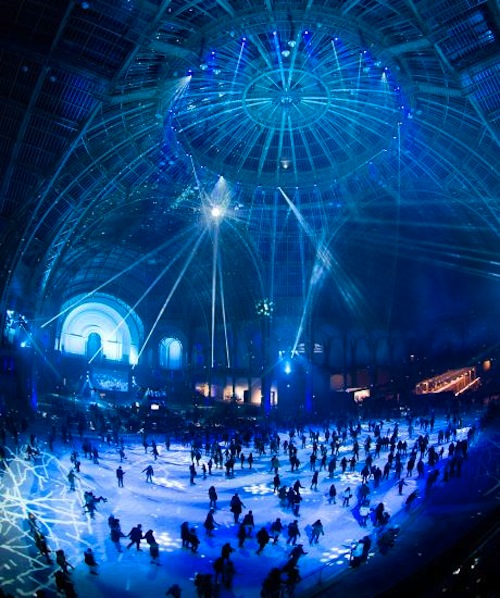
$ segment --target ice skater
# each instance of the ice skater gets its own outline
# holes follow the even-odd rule
[[[213,532],[215,528],[218,524],[214,519],[214,509],[210,509],[206,517],[204,524],[203,524],[206,530],[207,535],[209,536],[213,536]]]
[[[124,477],[125,473],[123,470],[121,464],[116,470],[116,474],[118,485],[118,487],[124,487]]]
[[[211,485],[208,491],[209,499],[209,508],[213,508],[215,511],[217,508],[217,501],[218,497],[217,492],[215,486]]]
[[[93,553],[92,549],[89,547],[85,550],[84,555],[84,561],[87,565],[89,569],[89,572],[94,575],[98,575],[97,570],[96,571],[97,567],[98,566]]]
[[[312,531],[311,535],[310,542],[311,545],[316,544],[318,543],[320,535],[324,535],[324,529],[322,523],[320,519],[317,519],[312,525]]]
[[[154,471],[152,465],[148,465],[143,471],[142,469],[142,473],[146,473],[146,482],[153,483],[153,479]]]
[[[259,545],[259,547],[257,551],[256,550],[256,554],[261,554],[266,545],[269,543],[270,537],[268,532],[265,527],[263,527],[257,532],[256,537],[257,541]]]
[[[130,549],[131,546],[135,544],[138,551],[142,550],[140,547],[140,542],[143,538],[142,529],[142,524],[138,524],[132,528],[127,536],[131,540],[126,549]]]
[[[350,487],[347,487],[344,491],[342,497],[343,495],[343,507],[349,507],[349,504],[351,497],[352,499],[352,495]]]
[[[70,486],[70,491],[74,491],[76,490],[75,485],[76,477],[75,473],[73,469],[71,469],[67,476]]]
[[[67,560],[63,549],[59,549],[57,550],[56,551],[56,563],[58,564],[65,575],[69,574],[69,572],[68,568],[74,569],[74,566],[70,564]]]

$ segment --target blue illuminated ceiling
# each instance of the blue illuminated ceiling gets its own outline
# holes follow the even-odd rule
[[[440,285],[452,309],[457,276],[482,285],[498,278],[500,102],[499,15],[497,2],[489,0],[404,0],[288,1],[218,0],[168,1],[100,0],[68,3],[37,0],[8,0],[2,10],[0,57],[0,221],[2,308],[27,303],[22,312],[53,311],[73,294],[89,292],[101,285],[133,306],[143,298],[154,317],[166,294],[185,271],[171,309],[182,315],[203,313],[210,301],[213,233],[206,219],[207,207],[222,200],[226,217],[219,229],[225,292],[243,314],[251,314],[256,297],[291,298],[286,306],[316,306],[327,317],[360,312],[360,297],[369,298],[378,321],[413,322],[423,312],[414,297],[428,294],[421,284],[414,290],[411,284],[428,267],[444,281],[451,271],[453,283]],[[198,255],[184,268],[192,239],[201,238]],[[225,178],[224,193],[214,196],[220,174]],[[310,299],[312,280],[323,295]],[[404,302],[411,317],[396,308]]]
[[[411,111],[387,65],[373,58],[359,37],[351,35],[345,42],[340,36],[346,25],[332,17],[319,26],[317,12],[305,13],[279,12],[271,22],[262,22],[261,17],[246,18],[244,26],[230,28],[232,23],[224,24],[203,41],[198,63],[187,69],[188,75],[173,105],[171,122],[186,150],[194,155],[199,163],[234,180],[272,186],[299,186],[304,189],[316,184],[327,184],[353,173],[393,145],[399,133],[398,129]]]

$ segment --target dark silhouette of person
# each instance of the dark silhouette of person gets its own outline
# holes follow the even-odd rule
[[[238,523],[242,510],[245,506],[236,492],[231,499],[230,505],[230,509],[233,514],[235,523]]]
[[[123,484],[124,476],[125,472],[123,470],[121,465],[117,468],[116,473],[116,475],[118,483],[118,487],[124,487],[124,482]]]
[[[89,572],[94,575],[98,575],[97,570],[96,572],[97,564],[92,550],[90,547],[85,550],[84,555],[84,561],[87,565],[89,568]]]
[[[209,489],[208,491],[209,499],[209,507],[215,509],[217,509],[217,502],[218,496],[215,488],[212,484]]]
[[[127,536],[132,541],[127,545],[127,549],[128,549],[135,544],[138,551],[141,550],[140,546],[140,542],[143,538],[142,529],[142,524],[138,524],[132,528]]]
[[[143,474],[145,471],[146,475],[146,482],[150,482],[151,484],[153,481],[152,477],[153,479],[154,471],[152,465],[150,465],[143,470],[142,469]]]
[[[216,525],[219,525],[215,522],[214,517],[214,510],[212,509],[211,508],[206,517],[204,524],[205,530],[206,528],[207,535],[212,536],[213,536],[213,529],[214,531]]]
[[[267,528],[262,527],[257,533],[256,538],[259,545],[259,549],[255,552],[258,554],[262,553],[262,552],[265,547],[269,542],[270,538],[269,534],[266,529]]]

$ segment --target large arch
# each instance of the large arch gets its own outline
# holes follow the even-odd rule
[[[131,365],[137,364],[140,344],[143,336],[143,326],[137,314],[117,298],[105,294],[88,298],[74,298],[70,304],[62,307],[67,311],[56,338],[55,349],[67,354],[86,356],[90,362],[96,359],[104,359],[115,362],[124,362]],[[88,355],[88,347],[93,344],[92,339],[96,339],[96,334],[100,339],[100,348]]]

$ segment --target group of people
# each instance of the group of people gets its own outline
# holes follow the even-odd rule
[[[240,474],[234,468],[235,463],[240,463],[240,470],[254,468],[256,460],[262,472],[270,473],[269,486],[278,497],[276,508],[278,516],[262,519],[261,514],[247,508],[238,491],[234,492],[228,505],[239,550],[251,545],[257,555],[269,552],[267,545],[277,545],[282,535],[287,539],[279,544],[286,550],[286,563],[271,570],[262,585],[262,597],[271,597],[278,587],[291,593],[301,578],[299,560],[305,553],[299,523],[303,489],[308,488],[314,494],[327,480],[328,488],[323,488],[327,505],[337,505],[337,487],[340,481],[349,481],[339,492],[339,508],[351,509],[350,499],[357,497],[353,512],[364,529],[371,520],[379,549],[383,551],[394,544],[399,528],[388,525],[390,517],[382,501],[375,507],[370,507],[369,493],[392,474],[396,480],[387,485],[396,485],[401,496],[413,473],[413,464],[422,462],[433,484],[439,460],[448,457],[446,470],[450,476],[459,475],[474,428],[464,440],[457,437],[457,427],[451,417],[436,446],[429,441],[435,422],[432,416],[423,420],[409,419],[403,442],[399,421],[386,425],[382,422],[370,421],[362,427],[361,422],[355,421],[334,426],[330,423],[320,428],[291,427],[284,442],[274,429],[245,441],[236,433],[222,443],[207,431],[205,443],[198,434],[190,442],[191,462],[189,469],[190,485],[195,485],[196,465],[205,465],[203,478],[208,479],[209,509],[204,521],[197,524],[186,521],[181,524],[181,546],[196,554],[202,542],[216,543],[220,525],[217,515],[219,498],[212,469],[225,467],[225,478],[231,478],[232,483]],[[211,570],[196,574],[195,586],[200,596],[210,596],[211,589],[221,584],[228,589],[232,586],[236,568],[232,555],[235,551],[223,530],[221,555],[212,561]],[[152,564],[160,565],[160,548],[152,529],[144,533],[141,524],[134,525],[127,534],[123,533],[119,519],[111,514],[108,519],[110,539],[118,552],[122,552],[121,539],[128,538],[126,549],[134,548],[140,552],[143,539],[147,543]],[[64,552],[59,549],[56,553],[58,569],[56,580],[57,588],[68,596],[72,596],[71,569]],[[352,552],[351,565],[357,566],[366,559],[371,543],[370,535],[365,533]],[[107,499],[87,489],[84,494],[84,510],[93,520],[99,503],[106,503]],[[310,546],[318,545],[325,534],[325,526],[319,517],[306,528]],[[30,528],[40,554],[51,565],[50,550],[35,521]],[[118,451],[120,462],[115,471],[118,487],[123,489],[125,472],[122,465],[126,457],[122,439]],[[74,446],[71,455],[72,466],[67,477],[72,492],[76,490],[78,453]],[[81,448],[87,458],[96,463],[99,457],[97,445],[84,440]],[[83,558],[91,574],[97,574],[97,564],[90,547]],[[151,454],[155,461],[160,457],[157,444],[143,440],[145,454]],[[288,485],[282,483],[286,461],[286,456],[294,476]],[[142,469],[148,483],[153,483],[154,470],[151,464]],[[299,450],[309,456],[309,468],[300,469]],[[174,597],[181,588],[175,584],[169,590]],[[206,539],[198,535],[198,526],[204,526]],[[386,460],[383,468],[378,467],[377,461],[381,456]],[[417,479],[425,477],[421,466],[417,471]],[[413,490],[408,498],[414,500],[417,496]],[[340,464],[341,476],[337,475],[336,464]],[[422,432],[413,439],[417,426]],[[449,443],[446,455],[444,443],[447,439]],[[324,481],[319,474],[323,469],[325,473]],[[245,495],[245,502],[253,499]],[[358,486],[359,473],[362,480]]]
[[[45,534],[41,530],[35,514],[31,512],[28,515],[27,524],[36,546],[40,554],[45,560],[48,565],[52,566],[55,564],[56,568],[53,575],[57,591],[63,593],[66,598],[76,598],[77,594],[71,576],[71,571],[75,569],[75,566],[69,562],[63,548],[59,548],[54,551],[55,557],[55,563],[50,555],[53,551],[49,548]],[[87,547],[83,553],[83,561],[87,566],[90,574],[94,575],[98,575],[97,569],[98,565],[91,547]],[[36,594],[42,598],[42,593]]]

